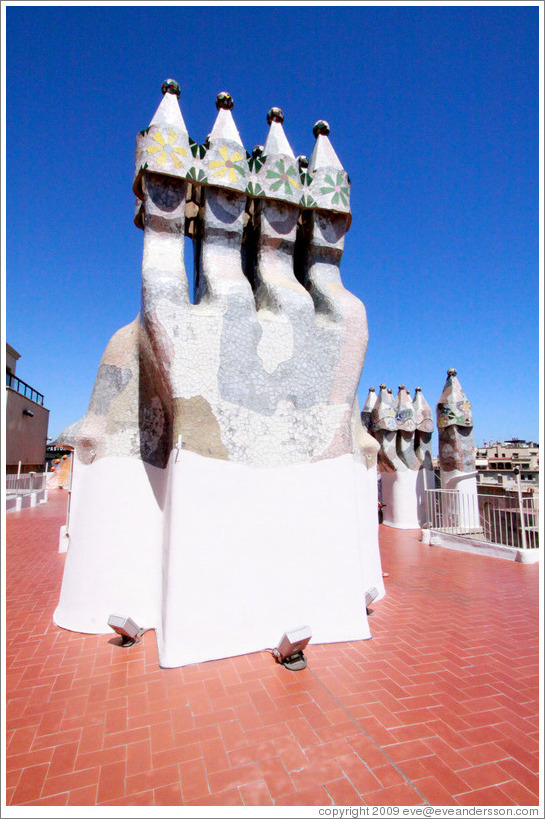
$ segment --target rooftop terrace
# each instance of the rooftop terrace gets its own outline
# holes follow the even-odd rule
[[[65,521],[67,493],[53,489],[46,504],[7,514],[6,587],[6,804],[13,806],[131,806],[222,805],[330,806],[334,805],[533,806],[539,805],[539,567],[427,546],[420,542],[419,532],[381,528],[380,544],[387,594],[370,613],[371,641],[307,646],[308,668],[295,674],[276,664],[268,651],[175,669],[159,668],[154,632],[146,632],[140,644],[121,650],[116,635],[81,635],[56,628],[52,620],[59,593],[65,555],[58,553],[59,528]]]

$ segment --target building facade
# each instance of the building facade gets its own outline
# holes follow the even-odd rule
[[[5,450],[6,474],[11,474],[43,471],[45,466],[46,446],[49,416],[49,410],[44,407],[44,396],[16,375],[16,368],[20,355],[14,348],[6,343],[6,446]]]
[[[537,493],[539,486],[539,445],[533,442],[527,442],[520,439],[514,439],[504,442],[491,442],[475,449],[478,486],[491,491],[495,490],[500,494],[517,490],[519,475],[521,490],[527,493]]]

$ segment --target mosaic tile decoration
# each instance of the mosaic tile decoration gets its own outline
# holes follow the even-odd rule
[[[416,430],[425,433],[432,433],[434,428],[433,414],[432,410],[423,395],[420,387],[416,387],[413,402],[414,414],[414,418]]]
[[[447,379],[436,408],[439,437],[439,459],[441,472],[455,472],[472,473],[475,469],[475,463],[472,410],[471,405],[464,393],[457,377],[457,370],[450,368],[447,373]]]
[[[225,138],[208,140],[202,145],[191,139],[185,130],[165,122],[150,125],[138,134],[136,144],[135,176],[133,187],[136,196],[143,202],[142,177],[144,173],[157,173],[191,181],[197,185],[218,187],[240,192],[254,199],[272,199],[292,203],[303,209],[317,209],[350,214],[350,181],[347,173],[340,166],[319,167],[312,171],[300,166],[294,157],[284,153],[254,156],[236,141]],[[315,139],[328,140],[329,126],[321,120],[314,128]],[[230,96],[222,91],[216,102],[219,109],[232,110],[224,102],[223,97]],[[280,114],[274,121],[282,127],[283,116],[278,108],[270,110]],[[137,203],[135,222],[141,228],[140,207]],[[165,84],[163,93],[178,94]]]
[[[445,428],[450,426],[473,427],[472,410],[471,405],[464,393],[456,376],[457,372],[453,369],[449,369],[445,386],[437,406],[437,425],[439,429]]]
[[[349,180],[329,140],[329,125],[322,120],[314,127],[315,146],[310,158],[294,154],[283,130],[283,111],[272,107],[267,115],[269,130],[264,143],[246,152],[232,115],[233,100],[226,91],[216,96],[217,117],[203,145],[190,138],[178,103],[179,85],[168,79],[163,85],[163,97],[148,127],[138,134],[134,191],[137,197],[135,221],[144,231],[141,314],[134,322],[116,333],[103,356],[86,418],[62,434],[86,465],[107,456],[135,457],[160,468],[166,467],[172,447],[181,439],[183,448],[207,457],[255,466],[274,466],[318,461],[352,453],[371,467],[376,463],[377,444],[361,426],[355,393],[364,361],[368,334],[365,306],[343,287],[339,268],[349,221]],[[183,234],[195,237],[195,270],[185,272]],[[389,429],[397,430],[393,408],[381,422]],[[188,276],[195,275],[194,304],[190,298]]]
[[[397,398],[396,413],[396,422],[398,430],[408,432],[415,431],[414,408],[410,395],[403,385],[400,385]]]
[[[433,416],[431,408],[422,394],[420,386],[416,388],[413,400],[404,385],[400,385],[395,399],[391,390],[381,383],[378,396],[371,387],[361,414],[362,424],[379,444],[378,461],[382,472],[401,472],[407,469],[416,470],[424,468],[431,469],[432,465],[431,438],[433,430]]]

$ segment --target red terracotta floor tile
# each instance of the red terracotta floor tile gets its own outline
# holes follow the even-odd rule
[[[433,776],[429,776],[420,779],[414,777],[413,782],[417,789],[428,802],[432,805],[438,806],[457,805],[458,803],[445,787]]]
[[[264,652],[176,669],[160,669],[152,632],[128,652],[119,650],[114,637],[77,634],[58,629],[50,619],[57,602],[65,556],[57,552],[59,527],[65,520],[67,494],[51,491],[48,503],[6,516],[6,614],[8,625],[6,645],[6,802],[11,805],[204,805],[421,805],[536,805],[538,800],[538,609],[539,567],[423,546],[417,533],[380,527],[381,557],[389,572],[386,598],[376,603],[369,618],[373,640],[309,646],[307,670],[291,675]]]
[[[219,806],[242,806],[244,803],[239,789],[235,788],[230,789],[217,794],[210,794],[190,801],[186,803],[189,806],[201,806],[201,807],[218,805]]]
[[[125,806],[129,807],[140,806],[152,806],[155,804],[154,799],[154,791],[143,791],[145,792],[134,793],[129,796],[120,797],[100,803],[102,807]]]
[[[463,806],[508,806],[512,804],[516,804],[498,785],[474,790],[467,793],[458,795],[456,798],[458,803]]]
[[[248,783],[248,784],[239,786],[238,790],[245,806],[269,806],[274,804],[270,793],[265,781],[261,779],[255,782]]]
[[[183,804],[181,788],[180,783],[178,782],[170,785],[159,787],[154,789],[154,802],[156,806],[179,806]]]
[[[294,785],[281,760],[277,757],[267,760],[261,761],[258,766],[262,776],[274,800],[294,790]]]
[[[88,786],[86,787],[73,789],[68,792],[66,804],[74,806],[92,806],[96,805],[97,799],[97,786]]]
[[[352,784],[346,777],[325,783],[325,788],[331,799],[334,805],[348,805],[353,806],[363,804],[363,800]]]
[[[114,800],[118,797],[125,797],[126,762],[121,761],[119,762],[109,763],[101,766],[98,784],[98,789],[97,800],[99,804],[103,802]]]
[[[180,780],[180,774],[178,766],[173,764],[169,766],[142,772],[141,773],[126,777],[125,786],[126,795],[130,797],[132,794],[141,792],[154,790],[161,787],[174,784],[179,786]]]
[[[531,792],[519,782],[514,780],[510,780],[499,785],[499,789],[505,794],[507,798],[513,801],[515,805],[524,806],[534,806],[539,804],[539,798],[537,794]]]
[[[211,773],[208,777],[209,788],[212,793],[230,789],[230,788],[240,786],[260,779],[260,769],[256,763],[250,763],[239,767],[226,769],[227,770]]]
[[[281,806],[328,806],[332,804],[332,800],[327,791],[323,786],[315,786],[290,793],[277,799],[275,804]]]
[[[27,768],[22,771],[13,797],[12,804],[21,804],[40,797],[43,785],[49,766],[46,764],[32,766]]]
[[[366,793],[365,798],[366,804],[371,805],[407,806],[420,805],[424,804],[424,799],[408,784],[402,783],[377,791]]]

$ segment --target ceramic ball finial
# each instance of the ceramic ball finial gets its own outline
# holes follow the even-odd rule
[[[269,125],[273,122],[283,123],[284,119],[284,113],[280,108],[276,107],[272,107],[267,114],[267,121]]]
[[[224,91],[219,93],[216,98],[216,107],[218,110],[223,109],[227,110],[231,110],[234,106],[234,102],[232,97],[229,93]]]
[[[320,120],[315,123],[313,130],[313,134],[316,138],[320,135],[328,136],[330,132],[330,127],[328,123],[324,120]]]
[[[169,93],[175,95],[179,98],[181,92],[179,83],[172,79],[166,79],[162,85],[162,91],[163,95]]]

